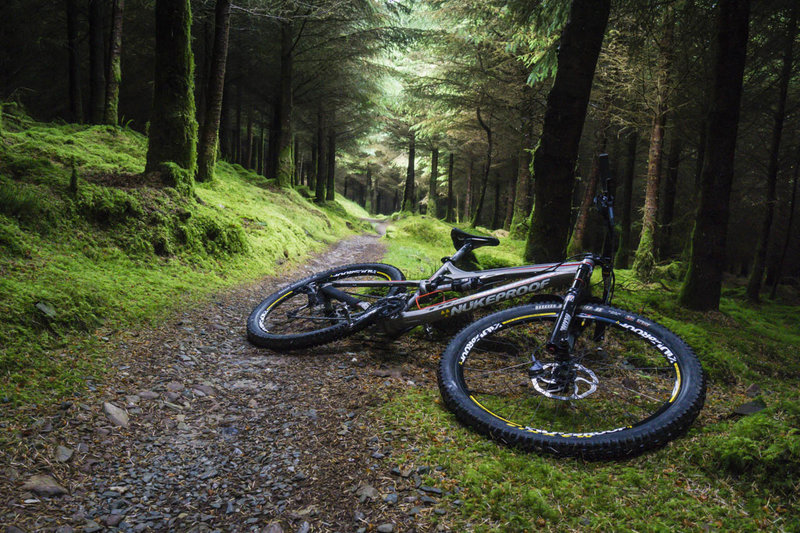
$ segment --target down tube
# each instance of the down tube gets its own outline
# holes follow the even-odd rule
[[[403,311],[398,318],[386,320],[386,326],[390,328],[398,327],[406,328],[445,319],[477,309],[488,307],[507,300],[549,290],[554,287],[567,286],[574,280],[575,271],[554,272],[535,276],[507,284],[443,303],[434,305],[418,310]]]

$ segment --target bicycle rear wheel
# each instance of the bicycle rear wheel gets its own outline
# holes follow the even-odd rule
[[[384,297],[399,294],[405,291],[404,287],[355,287],[340,288],[339,298],[324,291],[322,286],[333,281],[397,281],[405,279],[401,271],[394,266],[378,263],[344,265],[303,279],[273,294],[261,302],[251,313],[247,322],[248,339],[256,345],[277,350],[288,350],[310,347],[340,339],[364,328],[372,323],[366,315],[373,303]],[[342,301],[345,296],[350,302]]]
[[[697,357],[681,339],[660,325],[622,310],[598,304],[580,306],[570,329],[577,335],[568,363],[558,361],[543,348],[562,304],[554,301],[517,307],[490,315],[466,328],[454,338],[443,355],[439,370],[439,385],[445,403],[462,422],[499,441],[529,450],[594,459],[612,458],[636,454],[664,444],[687,430],[703,406],[705,395],[705,376]]]

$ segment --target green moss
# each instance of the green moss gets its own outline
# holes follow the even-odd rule
[[[754,415],[746,417],[730,425],[724,433],[715,433],[709,436],[706,448],[695,457],[696,461],[711,468],[739,477],[756,481],[764,487],[787,492],[793,492],[800,471],[800,404],[797,400],[787,400]]]
[[[144,211],[139,199],[127,192],[114,188],[88,184],[80,188],[77,199],[77,208],[79,213],[89,220],[102,225],[111,225],[120,224],[131,218],[139,218],[143,215]]]
[[[637,278],[643,281],[648,281],[652,279],[655,267],[655,258],[654,254],[655,246],[653,232],[646,227],[641,236],[637,250],[635,254],[633,266],[632,268]]]

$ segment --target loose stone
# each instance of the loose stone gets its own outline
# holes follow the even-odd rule
[[[109,402],[104,402],[103,408],[109,421],[114,425],[118,427],[127,428],[129,424],[129,418],[126,411]]]
[[[22,491],[30,491],[40,496],[58,496],[67,493],[67,490],[58,484],[55,479],[48,475],[33,475],[22,487]]]
[[[56,461],[64,463],[70,460],[73,454],[73,450],[69,448],[62,445],[58,445],[56,449],[54,454]]]

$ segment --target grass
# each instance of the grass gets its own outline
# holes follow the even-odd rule
[[[625,270],[618,272],[618,287],[615,304],[654,319],[681,335],[697,352],[710,378],[707,404],[688,434],[653,452],[625,461],[589,462],[523,453],[495,443],[463,427],[440,402],[438,391],[432,382],[391,399],[374,414],[389,430],[400,431],[407,440],[391,462],[442,466],[423,482],[445,489],[446,516],[430,515],[430,520],[460,531],[582,531],[593,530],[668,531],[681,530],[800,531],[800,513],[797,506],[797,482],[800,469],[800,406],[796,380],[800,367],[796,355],[800,340],[796,306],[771,301],[755,308],[746,303],[740,290],[727,288],[718,313],[693,313],[677,306],[678,280],[666,278],[644,285]],[[388,261],[408,272],[429,274],[443,255],[452,253],[447,225],[421,217],[404,218],[387,237]],[[500,249],[480,248],[476,253],[480,264],[521,263],[522,242],[505,242]],[[733,414],[735,407],[753,399],[744,391],[755,383],[767,408],[755,415],[740,417]],[[411,343],[424,351],[424,342],[412,339]]]
[[[147,139],[125,128],[37,123],[13,109],[4,113],[4,128],[0,142],[0,315],[0,401],[12,405],[53,402],[86,386],[87,381],[100,380],[107,361],[96,340],[101,331],[130,328],[159,318],[174,310],[176,300],[194,302],[215,291],[269,274],[282,262],[301,262],[309,253],[369,225],[357,220],[362,214],[353,203],[338,197],[335,203],[317,206],[294,191],[277,190],[265,178],[234,164],[219,163],[216,182],[196,186],[194,198],[181,197],[176,191],[142,179]],[[69,184],[75,169],[77,190]]]

